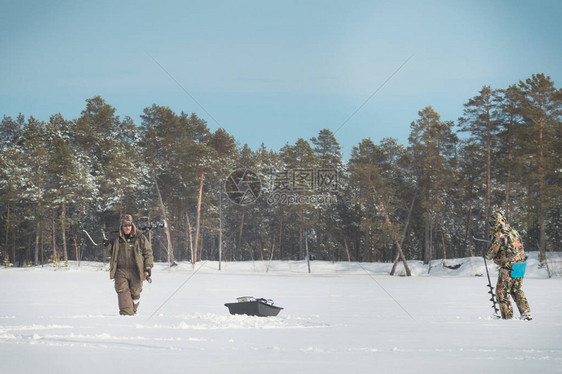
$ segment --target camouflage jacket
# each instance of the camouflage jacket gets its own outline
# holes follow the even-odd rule
[[[507,225],[502,225],[490,231],[491,248],[486,257],[489,259],[493,259],[494,263],[503,268],[510,269],[515,263],[524,262],[525,260],[525,255],[523,245],[519,233]]]

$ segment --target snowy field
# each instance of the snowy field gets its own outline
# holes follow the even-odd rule
[[[66,269],[55,269],[51,266],[23,269],[0,269],[0,373],[285,373],[562,373],[562,277],[548,279],[546,269],[538,269],[537,254],[531,252],[524,288],[533,313],[534,321],[505,321],[491,319],[492,309],[488,298],[484,265],[481,258],[447,260],[447,264],[463,263],[457,271],[444,268],[435,260],[431,272],[419,262],[410,262],[414,277],[388,277],[391,264],[372,264],[311,262],[312,274],[308,274],[305,262],[272,262],[267,273],[268,262],[223,263],[221,272],[216,262],[200,262],[193,270],[190,264],[182,264],[171,269],[159,263],[153,271],[153,284],[145,284],[138,315],[131,317],[118,316],[116,295],[104,264],[93,263],[72,264]],[[248,295],[269,298],[285,309],[276,317],[231,316],[224,304]],[[495,267],[489,264],[494,285],[497,274]]]

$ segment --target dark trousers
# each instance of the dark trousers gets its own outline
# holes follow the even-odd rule
[[[115,288],[118,298],[119,311],[121,315],[132,315],[136,314],[138,307],[142,290],[142,282],[139,278],[139,276],[135,270],[118,268],[115,277]]]

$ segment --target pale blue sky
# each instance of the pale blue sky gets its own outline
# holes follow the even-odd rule
[[[429,104],[446,120],[456,120],[462,113],[464,103],[485,85],[500,89],[540,72],[550,75],[558,88],[562,79],[562,1],[153,1],[2,1],[0,9],[0,115],[18,116],[18,112],[44,120],[59,112],[67,119],[77,118],[85,107],[85,99],[100,94],[123,117],[129,114],[138,124],[142,109],[153,104],[168,106],[177,112],[196,113],[207,121],[212,131],[222,126],[242,144],[247,143],[255,149],[262,143],[275,150],[302,137],[308,140],[324,127],[335,131],[409,56],[414,56],[336,135],[346,154],[363,139],[369,137],[377,143],[384,137],[394,137],[406,145],[411,122],[417,119],[417,112]],[[149,56],[157,60],[212,116],[207,115]]]

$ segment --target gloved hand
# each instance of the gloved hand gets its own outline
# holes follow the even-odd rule
[[[106,247],[110,244],[110,240],[108,238],[104,238],[103,241],[104,246]]]
[[[147,269],[145,269],[144,276],[145,274],[145,279],[148,283],[152,283],[151,274],[151,269],[149,268]]]

